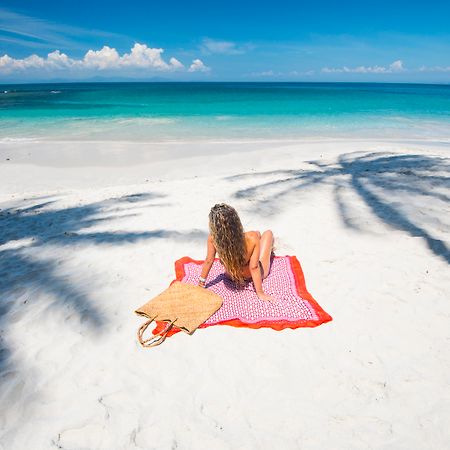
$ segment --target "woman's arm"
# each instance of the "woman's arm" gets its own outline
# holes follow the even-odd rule
[[[258,238],[255,242],[255,246],[252,253],[249,263],[249,267],[252,278],[257,296],[262,300],[267,301],[271,301],[273,300],[271,296],[264,293],[262,286],[262,278],[260,269],[259,265],[260,249],[260,239]]]
[[[199,281],[199,286],[205,287],[207,277],[214,261],[216,253],[216,249],[213,242],[211,234],[209,235],[207,241],[207,254],[204,262],[202,268]]]

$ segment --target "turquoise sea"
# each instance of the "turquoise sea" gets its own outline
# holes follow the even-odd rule
[[[328,137],[411,138],[450,139],[450,85],[354,83],[151,83],[65,83],[25,85],[0,85],[0,141],[33,140],[109,140],[154,142],[210,139],[217,140],[236,140],[317,138]]]

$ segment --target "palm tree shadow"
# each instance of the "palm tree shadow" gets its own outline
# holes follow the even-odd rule
[[[120,245],[157,239],[190,240],[204,240],[208,236],[200,230],[181,231],[164,229],[136,232],[110,229],[115,220],[132,215],[141,208],[146,210],[167,205],[155,202],[165,196],[151,193],[141,193],[79,206],[60,208],[55,198],[37,202],[33,199],[16,202],[12,206],[0,209],[0,378],[11,371],[18,364],[14,362],[14,347],[10,341],[8,328],[29,314],[31,304],[39,302],[39,298],[46,298],[49,302],[48,307],[67,315],[68,308],[79,320],[79,329],[91,329],[97,332],[105,330],[110,321],[99,309],[86,290],[70,281],[67,276],[61,274],[59,261],[46,257],[46,250],[55,247],[65,247],[69,251],[77,251],[78,244],[91,245]],[[99,231],[99,225],[108,224],[108,231]]]
[[[290,200],[298,193],[316,185],[327,185],[333,188],[334,196],[341,218],[346,226],[359,231],[363,229],[358,219],[351,211],[354,205],[346,199],[346,194],[353,194],[383,223],[393,229],[401,230],[413,236],[422,238],[432,253],[450,264],[450,250],[447,243],[442,239],[442,230],[450,230],[450,216],[449,212],[450,196],[450,159],[438,157],[412,154],[380,153],[364,153],[356,152],[342,155],[335,164],[327,164],[321,161],[308,161],[312,169],[300,170],[284,170],[254,174],[244,174],[227,178],[231,182],[242,179],[269,177],[270,181],[262,182],[235,192],[234,198],[249,200],[253,206],[250,208],[255,214],[280,213],[283,204],[281,200]]]

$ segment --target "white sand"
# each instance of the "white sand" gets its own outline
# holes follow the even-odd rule
[[[316,141],[231,144],[198,143],[165,145],[86,143],[1,143],[0,150],[0,449],[274,449],[447,449],[450,441],[450,180],[449,144],[435,142]],[[218,326],[171,338],[158,348],[143,350],[134,335],[141,321],[132,311],[169,285],[174,276],[173,262],[181,256],[204,257],[208,210],[215,202],[228,202],[237,208],[247,229],[272,229],[277,237],[277,254],[296,254],[302,264],[308,289],[334,320],[317,328],[281,331],[240,329]]]

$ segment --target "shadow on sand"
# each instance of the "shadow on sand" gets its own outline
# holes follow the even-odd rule
[[[373,215],[385,224],[414,236],[422,238],[433,254],[450,264],[450,251],[447,243],[435,236],[450,230],[450,159],[422,155],[382,153],[353,153],[341,155],[336,164],[326,164],[320,161],[308,161],[312,169],[300,170],[285,170],[245,174],[227,178],[231,182],[241,179],[248,179],[254,183],[255,179],[271,178],[270,180],[254,184],[248,188],[237,191],[234,195],[236,199],[246,199],[252,202],[251,212],[263,215],[270,213],[279,212],[284,200],[290,200],[301,191],[317,186],[323,185],[332,186],[335,201],[341,217],[347,227],[361,231],[363,228],[355,215],[351,213],[353,206],[347,199],[347,195],[355,194],[363,204],[367,206]]]
[[[45,257],[45,251],[53,246],[66,247],[68,252],[76,252],[78,244],[83,243],[91,245],[120,245],[142,241],[166,238],[178,240],[206,239],[206,234],[198,229],[187,232],[162,229],[140,232],[114,231],[88,231],[94,226],[134,215],[139,208],[157,208],[169,205],[152,202],[164,196],[158,194],[144,193],[113,198],[90,204],[59,209],[55,198],[36,198],[15,203],[13,207],[0,210],[0,382],[14,366],[12,346],[5,345],[8,339],[7,328],[25,315],[30,304],[43,295],[51,301],[49,308],[69,309],[77,315],[84,327],[91,327],[97,330],[103,329],[107,321],[87,294],[85,289],[81,289],[66,277],[60,275],[59,262]]]

